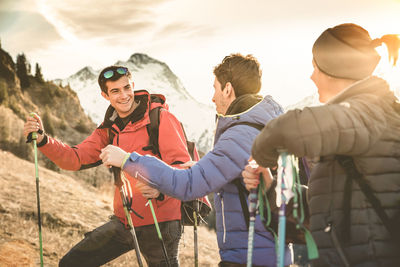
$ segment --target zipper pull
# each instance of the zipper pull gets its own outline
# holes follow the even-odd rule
[[[325,228],[324,231],[324,232],[329,233],[332,229],[332,224],[330,221]]]

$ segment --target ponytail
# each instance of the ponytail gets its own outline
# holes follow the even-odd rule
[[[399,55],[400,41],[399,35],[393,34],[389,34],[385,35],[380,38],[372,40],[371,44],[374,48],[383,44],[381,43],[385,43],[388,49],[389,61],[393,61],[393,66],[395,66]]]

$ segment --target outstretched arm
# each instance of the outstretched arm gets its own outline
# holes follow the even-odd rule
[[[137,153],[132,153],[122,168],[126,172],[133,177],[148,184],[166,194],[182,200],[190,200],[201,197],[217,190],[234,179],[241,176],[241,173],[249,157],[251,142],[256,132],[250,133],[245,128],[242,132],[236,134],[241,138],[234,138],[227,132],[220,138],[212,151],[208,153],[198,162],[190,168],[185,170],[176,169],[169,166],[155,157],[146,155],[142,156]],[[116,166],[121,166],[122,160],[116,161],[109,157],[105,164],[116,164]],[[107,147],[102,154],[108,151],[110,147]],[[125,154],[120,154],[119,159]]]
[[[38,146],[41,152],[62,169],[71,170],[77,170],[96,166],[100,164],[98,155],[100,154],[100,149],[107,144],[107,137],[104,129],[102,130],[97,129],[87,138],[80,144],[70,148],[70,146],[45,134],[42,119],[36,114],[33,117],[27,117],[24,127],[24,134],[26,137],[32,132],[38,132],[37,139]]]

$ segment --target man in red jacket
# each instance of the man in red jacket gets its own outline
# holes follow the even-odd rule
[[[131,80],[131,74],[127,68],[120,66],[111,66],[104,69],[100,74],[98,80],[102,96],[110,102],[104,121],[94,132],[81,143],[75,146],[71,147],[43,133],[38,135],[37,141],[40,151],[61,168],[75,171],[96,166],[102,163],[99,157],[102,148],[111,143],[127,151],[136,151],[142,154],[148,154],[156,156],[148,148],[149,137],[146,125],[150,124],[149,111],[158,106],[163,107],[160,114],[159,137],[159,150],[165,163],[178,167],[180,163],[189,161],[190,157],[187,151],[185,137],[179,122],[168,110],[167,106],[160,103],[150,102],[150,95],[146,90],[133,91],[134,84]],[[156,198],[153,204],[167,250],[171,266],[179,266],[178,257],[178,247],[182,229],[180,221],[181,216],[179,200],[163,195],[157,190],[150,187],[135,187],[137,181],[126,175],[132,190],[133,199],[131,207],[137,214],[141,215],[143,219],[131,212],[131,217],[135,228],[140,249],[149,266],[167,266],[156,232],[150,209],[146,204],[148,198]],[[114,198],[114,214],[108,222],[89,233],[85,234],[85,238],[76,245],[61,259],[59,266],[97,266],[102,265],[133,249],[133,239],[128,228],[119,191],[116,187]],[[28,117],[24,127],[24,135],[44,129],[40,116]]]

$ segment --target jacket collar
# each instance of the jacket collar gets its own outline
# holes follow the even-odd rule
[[[214,143],[219,139],[221,133],[223,132],[233,124],[240,122],[246,122],[264,125],[271,119],[283,113],[283,109],[278,103],[273,100],[271,96],[268,95],[263,98],[264,99],[260,98],[259,102],[256,102],[247,109],[241,112],[230,115],[225,115],[217,114],[217,122]]]
[[[374,76],[370,76],[362,80],[358,81],[351,85],[347,88],[342,91],[337,95],[328,101],[327,104],[335,104],[340,103],[354,96],[365,94],[373,94],[378,97],[383,97],[389,94],[393,95],[393,93],[389,90],[389,86],[385,80],[381,78]]]
[[[232,115],[241,113],[249,109],[261,101],[262,101],[262,96],[254,94],[246,94],[238,97],[231,103],[226,112],[226,115]]]

